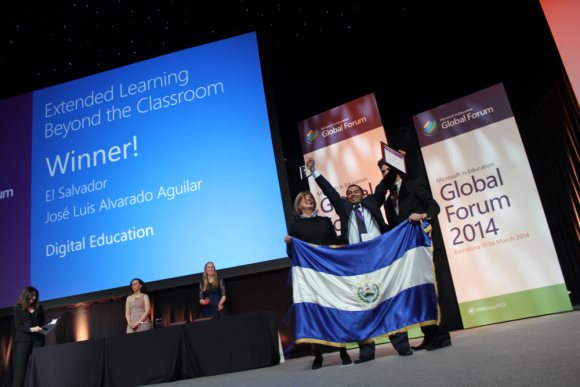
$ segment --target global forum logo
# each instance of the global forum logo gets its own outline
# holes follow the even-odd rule
[[[314,130],[310,129],[306,135],[305,139],[307,143],[311,144],[317,139],[318,135],[318,130]]]
[[[423,127],[423,131],[425,135],[432,135],[437,128],[437,123],[433,120],[428,120],[424,123]]]

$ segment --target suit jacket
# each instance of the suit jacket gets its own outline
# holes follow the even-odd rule
[[[413,213],[427,213],[428,218],[434,218],[439,214],[440,210],[438,203],[434,200],[427,184],[423,180],[417,179],[408,180],[403,178],[399,191],[398,200],[399,215],[395,211],[394,204],[392,200],[392,194],[384,203],[387,220],[390,226],[393,227],[404,221]]]
[[[381,233],[387,232],[390,228],[385,222],[380,208],[384,202],[388,188],[392,186],[397,176],[394,169],[386,175],[382,179],[375,189],[374,193],[363,198],[361,203],[370,213],[377,222]],[[353,206],[347,199],[342,198],[333,186],[321,175],[315,179],[322,191],[328,198],[340,218],[341,226],[341,236],[345,244],[348,244],[348,233],[349,221]]]
[[[38,303],[33,313],[29,313],[28,311],[21,309],[18,305],[13,308],[15,331],[14,340],[15,342],[34,341],[44,341],[44,336],[40,333],[31,333],[29,328],[36,326],[43,326],[45,323],[44,314],[42,305]]]

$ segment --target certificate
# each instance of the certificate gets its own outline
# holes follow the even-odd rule
[[[43,326],[42,325],[42,330],[40,333],[44,335],[46,335],[50,333],[56,326],[58,321],[58,318],[54,318],[48,323]]]
[[[405,156],[399,152],[391,148],[385,143],[381,141],[382,152],[383,158],[386,162],[386,163],[404,173],[406,173]]]

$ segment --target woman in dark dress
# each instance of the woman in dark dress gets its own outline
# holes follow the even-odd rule
[[[42,305],[38,301],[38,290],[31,286],[28,286],[21,292],[18,303],[13,307],[15,328],[14,345],[12,352],[14,377],[12,387],[21,387],[24,385],[28,361],[33,348],[39,347],[44,344],[44,336],[40,333],[45,322]]]
[[[309,243],[319,245],[333,245],[340,244],[332,223],[329,217],[318,216],[318,212],[316,209],[316,203],[314,197],[310,191],[302,191],[297,196],[294,203],[294,210],[296,218],[295,222],[289,227],[289,234],[285,236],[284,240],[289,246],[292,236],[296,238]],[[323,358],[322,354],[331,348],[318,344],[313,344],[313,349],[315,354],[315,358],[311,369],[318,369],[322,367]],[[352,362],[345,348],[341,346],[340,351],[340,355],[343,365],[351,364]]]
[[[224,317],[228,315],[227,310],[224,306],[226,299],[225,285],[223,279],[219,279],[213,262],[207,262],[204,267],[203,280],[199,286],[199,302],[202,307],[202,317],[209,318]]]

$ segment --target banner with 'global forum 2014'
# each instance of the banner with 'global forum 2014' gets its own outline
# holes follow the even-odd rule
[[[502,84],[491,87],[419,114],[413,117],[434,197],[441,206],[439,219],[459,304],[464,326],[469,327],[533,316],[571,310],[571,305],[538,193],[512,111]]]

